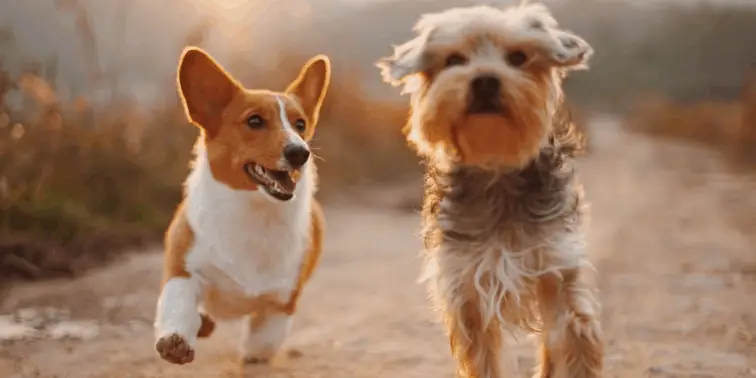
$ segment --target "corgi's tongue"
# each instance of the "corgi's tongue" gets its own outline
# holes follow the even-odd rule
[[[278,183],[284,191],[293,192],[295,188],[295,183],[288,172],[282,171],[268,171],[268,175]]]

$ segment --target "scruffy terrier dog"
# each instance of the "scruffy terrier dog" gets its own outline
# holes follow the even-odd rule
[[[585,277],[590,265],[585,255],[582,225],[585,212],[581,185],[577,182],[573,158],[583,143],[564,111],[562,82],[568,71],[586,67],[593,50],[582,38],[561,29],[544,5],[524,3],[504,9],[481,6],[452,9],[422,16],[415,26],[417,37],[395,48],[394,55],[378,61],[384,80],[394,85],[404,85],[404,93],[411,93],[412,114],[405,130],[408,140],[427,162],[423,233],[427,256],[424,274],[432,296],[442,315],[461,378],[496,378],[502,376],[503,334],[520,328],[540,335],[540,362],[536,378],[589,378],[601,376],[603,351],[596,291]]]

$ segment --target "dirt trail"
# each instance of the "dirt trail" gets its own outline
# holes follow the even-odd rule
[[[0,314],[10,314],[26,307],[23,316],[39,317],[45,307],[68,309],[70,319],[95,322],[84,327],[98,334],[79,334],[88,340],[56,340],[51,338],[0,344],[0,377],[116,378],[121,377],[249,377],[290,378],[389,377],[410,378],[453,377],[447,343],[426,302],[423,288],[415,282],[419,269],[418,215],[390,205],[394,196],[385,192],[379,200],[330,206],[326,209],[329,226],[323,264],[306,292],[287,346],[303,352],[300,358],[281,358],[272,368],[244,371],[236,364],[237,323],[224,324],[211,339],[200,342],[195,363],[180,368],[160,361],[154,352],[151,327],[160,269],[159,251],[133,256],[113,266],[72,281],[47,282],[14,287],[0,310]],[[610,121],[593,122],[593,153],[581,161],[582,174],[593,209],[589,251],[599,271],[604,307],[604,329],[607,342],[606,377],[715,377],[728,378],[756,376],[756,237],[733,214],[755,214],[756,183],[724,173],[724,165],[710,151],[652,140],[622,131]],[[514,377],[528,377],[534,354],[527,338],[511,348]],[[415,184],[399,193],[416,192]],[[70,332],[77,323],[66,323]]]

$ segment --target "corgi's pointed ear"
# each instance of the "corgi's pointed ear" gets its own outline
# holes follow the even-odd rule
[[[315,125],[317,122],[322,104],[328,90],[330,81],[331,71],[330,61],[328,57],[324,55],[317,55],[309,60],[302,68],[298,76],[287,88],[285,92],[290,95],[294,96],[302,105],[309,119],[310,124]]]
[[[223,110],[231,101],[235,94],[241,90],[240,84],[227,73],[224,68],[207,53],[198,47],[188,47],[183,50],[177,69],[177,84],[180,97],[189,121],[202,128],[210,138],[217,134],[221,126],[221,114]]]

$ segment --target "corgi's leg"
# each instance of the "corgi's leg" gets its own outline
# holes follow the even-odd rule
[[[582,277],[579,269],[563,272],[561,279],[554,275],[541,278],[538,284],[539,303],[544,323],[544,331],[541,337],[540,365],[535,378],[598,378],[602,376],[603,352],[597,302],[593,288],[588,285]]]
[[[293,323],[293,314],[280,311],[271,311],[267,313],[255,314],[245,317],[243,321],[241,352],[242,359],[245,364],[254,364],[267,363],[278,354],[285,339]]]
[[[321,207],[317,201],[313,199],[312,205],[311,216],[312,228],[309,248],[301,265],[297,284],[293,292],[290,297],[288,305],[289,309],[286,311],[294,312],[303,288],[312,276],[319,262],[322,251],[323,236],[325,224],[325,221]]]
[[[282,306],[271,306],[265,311],[248,316],[243,322],[243,336],[241,350],[243,361],[248,364],[266,363],[279,352],[284,341],[293,323],[293,315],[304,286],[309,280],[319,262],[322,250],[322,240],[325,223],[321,207],[317,202],[313,200],[312,211],[312,224],[310,246],[305,256],[301,266],[297,285],[291,294],[288,303]]]
[[[200,315],[197,309],[198,300],[201,292],[200,284],[190,276],[186,277],[176,276],[169,279],[163,287],[158,303],[155,329],[157,341],[155,346],[161,357],[166,361],[177,364],[185,364],[194,360],[194,347],[202,322]]]
[[[170,363],[183,364],[193,361],[194,357],[194,347],[203,322],[198,310],[198,302],[202,293],[202,285],[196,277],[192,277],[185,269],[184,258],[193,243],[193,234],[183,214],[183,208],[180,207],[166,234],[164,255],[163,284],[157,307],[155,323],[156,349],[162,358]]]
[[[207,338],[211,336],[215,329],[216,325],[215,321],[206,313],[201,310],[200,309],[201,325],[197,335],[198,338]]]

